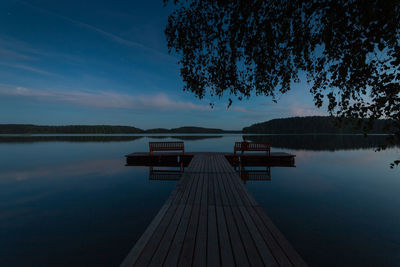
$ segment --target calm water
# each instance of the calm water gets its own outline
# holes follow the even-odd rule
[[[136,151],[148,151],[148,141],[162,141],[184,140],[187,151],[233,151],[233,142],[241,140],[241,135],[153,137],[129,136],[24,136],[0,136],[0,266],[118,266],[158,211],[177,182],[149,180],[149,168],[125,166],[124,155]],[[255,141],[270,141],[273,145],[272,151],[284,151],[296,154],[296,168],[278,167],[271,168],[271,181],[247,181],[246,185],[259,203],[287,238],[311,266],[400,266],[400,168],[390,169],[388,164],[399,156],[399,148],[393,148],[377,153],[373,149],[385,139],[380,135],[367,140],[360,136],[323,136],[253,136],[248,139]]]

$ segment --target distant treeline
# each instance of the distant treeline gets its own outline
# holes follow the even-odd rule
[[[143,138],[143,136],[123,136],[101,135],[87,135],[83,136],[79,135],[53,135],[43,136],[19,135],[13,136],[0,136],[0,143],[23,143],[46,142],[124,142],[137,140]]]
[[[275,119],[268,121],[251,125],[251,126],[243,128],[243,133],[264,134],[317,134],[321,133],[342,134],[354,134],[363,133],[362,127],[357,127],[357,120],[351,120],[343,121],[339,126],[337,123],[337,118],[326,116],[311,116],[309,117],[295,117],[280,119]],[[383,128],[391,123],[387,120],[376,120],[373,128],[368,133],[373,134],[390,133]]]
[[[220,129],[197,127],[183,127],[170,129],[160,128],[145,130],[138,128],[130,126],[120,126],[98,125],[79,125],[57,126],[44,126],[25,124],[0,124],[0,134],[133,134],[156,133],[226,133],[239,133],[242,131],[227,131]]]
[[[79,125],[57,126],[43,126],[23,124],[0,124],[0,134],[110,134],[119,133],[130,134],[143,133],[143,130],[135,127],[127,126],[118,126],[96,125]]]
[[[362,127],[356,127],[358,122],[347,120],[338,126],[336,118],[327,116],[311,116],[309,117],[296,117],[281,119],[275,119],[246,127],[241,131],[230,131],[214,128],[209,128],[188,126],[170,129],[162,128],[157,128],[145,130],[131,126],[90,125],[47,126],[43,126],[26,124],[0,124],[0,134],[175,134],[179,133],[186,134],[221,134],[225,133],[264,134],[318,134],[322,133],[341,134],[355,134],[362,133]],[[391,132],[383,129],[391,121],[385,120],[376,120],[373,128],[368,133],[372,134],[389,133]]]
[[[306,135],[301,135],[246,135],[247,139],[253,142],[265,142],[270,143],[272,147],[279,148],[300,150],[326,151],[345,150],[378,148],[386,144],[387,145],[386,135],[368,135],[368,137],[364,137],[363,135],[338,135],[330,134]],[[389,144],[388,147],[392,147],[395,145]]]

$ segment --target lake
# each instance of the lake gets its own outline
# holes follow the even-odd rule
[[[149,167],[125,166],[125,155],[133,152],[148,151],[148,141],[185,141],[185,151],[233,152],[233,143],[242,139],[242,135],[228,134],[224,135],[184,135],[162,136],[116,135],[76,136],[66,135],[0,136],[0,266],[118,266],[149,224],[173,189],[178,181],[149,180]],[[271,151],[283,151],[296,155],[296,167],[271,167],[269,179],[257,181],[246,180],[246,186],[276,225],[310,266],[400,266],[400,167],[390,169],[389,164],[400,156],[399,148],[391,147],[381,152],[375,152],[375,148],[384,141],[384,136],[371,136],[367,139],[360,135],[259,135],[247,137],[251,141],[266,141],[272,143]]]

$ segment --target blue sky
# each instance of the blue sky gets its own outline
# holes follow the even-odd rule
[[[173,5],[164,7],[161,0],[147,1],[84,1],[44,0],[28,1],[0,0],[0,123],[26,123],[51,125],[86,124],[130,125],[145,129],[159,127],[200,126],[230,129],[240,129],[251,124],[275,118],[324,114],[324,110],[318,110],[314,106],[306,83],[296,84],[292,91],[282,96],[276,104],[266,97],[253,97],[248,100],[234,103],[230,109],[226,108],[227,103],[226,99],[207,98],[200,100],[188,92],[184,92],[176,56],[168,54],[165,37],[163,31]],[[215,103],[214,110],[209,107],[209,102]]]

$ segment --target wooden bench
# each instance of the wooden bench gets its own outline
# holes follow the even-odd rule
[[[184,155],[184,142],[149,142],[149,154],[152,155],[153,153],[153,151],[182,151],[182,155]]]
[[[265,151],[268,156],[270,155],[270,145],[269,143],[259,142],[235,142],[234,149],[234,155],[236,155],[236,151],[242,151],[242,153],[245,151]]]

